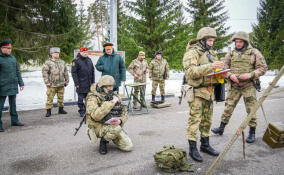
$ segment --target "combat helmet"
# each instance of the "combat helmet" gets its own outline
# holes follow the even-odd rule
[[[108,86],[114,86],[115,85],[115,81],[113,77],[109,75],[105,75],[103,76],[99,79],[98,84],[99,87]]]
[[[233,41],[237,40],[235,39],[240,39],[246,41],[248,44],[249,42],[249,35],[245,32],[241,32],[243,31],[239,32],[238,32],[233,35],[232,40]]]
[[[214,29],[210,27],[204,27],[200,29],[197,34],[197,38],[195,39],[200,40],[206,37],[210,37],[217,38],[217,35],[215,29]]]

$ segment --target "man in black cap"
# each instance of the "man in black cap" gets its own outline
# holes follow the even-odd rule
[[[1,50],[0,51],[0,132],[4,132],[4,129],[3,129],[1,117],[2,117],[2,112],[7,95],[9,99],[10,112],[11,118],[11,125],[14,126],[23,126],[25,125],[18,121],[18,115],[16,109],[16,94],[18,94],[18,86],[20,87],[20,91],[24,89],[24,83],[22,79],[18,64],[15,58],[11,53],[12,49],[12,41],[10,40],[6,40],[0,43]]]
[[[100,57],[95,67],[98,71],[102,72],[102,76],[105,75],[111,75],[115,80],[115,84],[113,90],[119,92],[119,86],[121,86],[121,82],[125,82],[126,78],[126,69],[124,61],[121,56],[114,51],[112,43],[108,43],[104,44],[104,51],[103,49],[104,55]]]

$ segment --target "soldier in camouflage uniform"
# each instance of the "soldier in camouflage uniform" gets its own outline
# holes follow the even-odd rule
[[[256,79],[265,74],[267,67],[265,60],[261,53],[256,49],[251,47],[249,43],[249,35],[244,32],[239,32],[234,35],[232,39],[235,43],[235,50],[228,52],[225,58],[225,67],[233,70],[227,74],[227,77],[230,82],[231,87],[228,93],[225,105],[225,109],[221,118],[221,123],[219,128],[212,129],[212,132],[216,134],[222,135],[224,131],[225,126],[228,122],[241,96],[243,96],[244,101],[248,115],[257,102],[256,91],[254,84]],[[255,140],[255,129],[257,125],[257,118],[255,113],[249,123],[250,129],[248,138],[245,140],[249,143],[253,143]]]
[[[105,123],[105,119],[112,111],[115,106],[121,104],[119,97],[115,95],[112,96],[113,100],[106,98],[109,94],[113,92],[113,87],[115,84],[114,78],[109,75],[103,75],[97,83],[92,85],[90,91],[87,96],[86,105],[86,114],[88,126],[88,135],[90,139],[93,144],[97,139],[101,137],[100,142],[99,150],[100,154],[107,154],[107,142],[112,141],[120,149],[124,151],[131,151],[133,146],[132,142],[128,135],[124,132],[122,128],[128,118],[127,107],[121,107],[121,113],[120,117],[114,120],[107,124]]]
[[[140,51],[138,55],[138,58],[132,61],[128,68],[128,72],[132,75],[134,76],[134,82],[137,83],[146,83],[146,77],[148,65],[146,60],[144,60],[145,56],[145,53],[142,51]],[[143,100],[144,97],[142,93],[140,91],[140,100],[142,103],[142,107],[146,107]],[[139,87],[135,87],[134,89],[134,93],[137,98],[140,89]],[[137,101],[134,97],[133,102],[133,108],[137,108]],[[145,94],[146,85],[142,87],[144,92]]]
[[[166,81],[169,77],[169,67],[168,63],[165,58],[164,60],[162,57],[162,52],[160,51],[158,51],[154,54],[156,55],[155,59],[152,60],[149,66],[149,77],[152,81],[152,102],[155,102],[155,97],[157,88],[159,85],[161,97],[161,101],[164,102],[165,100],[165,79]]]
[[[208,74],[213,72],[213,70],[219,68],[223,68],[224,64],[220,61],[216,61],[217,57],[216,53],[212,49],[216,36],[217,38],[216,32],[213,28],[205,27],[200,29],[197,35],[197,39],[191,40],[188,44],[186,51],[183,58],[183,67],[184,67],[187,84],[193,87],[193,90],[191,94],[192,98],[189,102],[189,106],[190,110],[189,115],[187,131],[187,136],[190,148],[189,150],[189,154],[193,159],[197,161],[202,162],[203,160],[198,151],[196,146],[197,136],[197,130],[199,129],[201,137],[201,142],[200,151],[207,153],[214,156],[218,156],[220,154],[212,148],[209,143],[210,128],[212,122],[213,104],[214,94],[212,90],[210,78]],[[215,77],[212,77],[212,85],[218,83]]]
[[[59,114],[67,114],[67,112],[63,109],[64,107],[63,101],[64,93],[64,86],[67,86],[69,82],[69,77],[67,67],[64,61],[59,58],[60,50],[60,48],[52,47],[54,48],[50,48],[50,53],[51,57],[46,61],[43,67],[42,72],[43,78],[45,83],[47,87],[47,93],[46,91],[47,96],[46,111],[47,109],[46,117],[50,117],[51,115],[51,109],[53,106],[53,99],[56,93],[57,95],[57,103],[59,108],[58,113]]]

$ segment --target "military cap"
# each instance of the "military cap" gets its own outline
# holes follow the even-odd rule
[[[162,56],[162,51],[157,51],[156,50],[155,55],[161,54]]]
[[[8,39],[0,43],[0,47],[12,48],[12,44],[11,46],[12,42],[12,40]]]
[[[143,56],[141,57],[145,58],[145,52],[141,51],[140,50],[138,56]]]
[[[114,86],[115,85],[115,81],[113,77],[109,75],[105,75],[103,76],[99,79],[98,84],[99,87],[106,86]]]
[[[60,48],[56,47],[52,47],[51,49],[50,47],[50,54],[52,53],[56,53],[54,52],[59,53],[60,53]]]
[[[240,31],[240,32],[235,33],[232,38],[232,41],[236,41],[234,40],[239,39],[246,41],[248,44],[249,42],[249,35],[245,32]]]
[[[215,29],[210,27],[204,27],[200,29],[197,34],[197,38],[195,39],[200,40],[206,37],[210,37],[217,38],[217,35]]]
[[[88,51],[88,48],[84,47],[81,47],[80,50],[80,52]]]
[[[106,49],[111,49],[113,46],[113,44],[111,43],[106,43],[102,46]]]

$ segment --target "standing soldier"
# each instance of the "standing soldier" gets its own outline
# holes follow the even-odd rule
[[[105,75],[100,78],[97,84],[93,84],[89,93],[86,100],[87,112],[86,116],[89,130],[88,131],[88,135],[90,139],[93,144],[97,139],[101,137],[100,142],[99,150],[100,154],[107,154],[107,142],[112,141],[120,149],[124,151],[131,151],[133,146],[132,141],[126,133],[122,128],[128,118],[127,108],[121,104],[119,97],[113,93],[113,86],[115,85],[115,81],[113,77],[109,75]]]
[[[93,64],[91,60],[88,56],[88,50],[86,47],[82,47],[81,49],[80,47],[80,53],[78,53],[77,58],[72,61],[72,75],[77,94],[78,94],[78,104],[80,117],[82,117],[85,115],[86,111],[85,105],[83,100],[86,99],[87,94],[90,90],[91,85],[95,82],[94,68]]]
[[[146,77],[148,65],[146,60],[144,60],[145,56],[145,53],[142,51],[140,51],[138,55],[138,58],[132,61],[128,68],[128,72],[132,74],[134,77],[134,82],[137,83],[146,83]],[[140,100],[142,103],[142,107],[146,107],[146,105],[144,102],[144,97],[142,93],[140,91]],[[137,98],[140,89],[139,87],[135,87],[134,89],[134,93]],[[137,101],[134,97],[133,104],[133,108],[137,108]],[[147,85],[143,86],[144,96],[145,94],[145,92],[146,86]]]
[[[115,82],[114,91],[120,92],[119,91],[119,87],[121,86],[121,82],[125,82],[126,78],[126,70],[124,61],[121,56],[114,51],[112,43],[107,43],[105,44],[104,45],[104,49],[103,51],[104,55],[100,57],[95,67],[98,71],[102,72],[102,76],[105,75],[110,75],[114,78]]]
[[[152,60],[149,66],[149,77],[152,81],[152,102],[155,102],[155,98],[157,87],[159,86],[161,97],[161,101],[164,102],[165,100],[165,79],[166,81],[169,77],[169,66],[166,60],[162,58],[162,52],[160,51],[156,51],[155,55],[155,59]]]
[[[69,77],[67,67],[64,61],[59,58],[60,50],[60,48],[55,47],[51,47],[53,48],[50,48],[50,56],[51,56],[45,63],[42,70],[42,74],[45,84],[47,87],[47,93],[46,91],[47,96],[46,111],[47,109],[46,117],[50,117],[51,115],[51,110],[53,106],[53,99],[55,95],[56,93],[57,95],[57,103],[59,108],[58,113],[59,114],[67,114],[67,112],[63,109],[64,107],[63,101],[64,97],[64,86],[67,86],[69,83]]]
[[[207,153],[214,156],[218,156],[220,154],[212,148],[209,143],[210,129],[212,121],[213,105],[212,100],[213,102],[214,94],[212,91],[212,87],[210,79],[207,75],[217,68],[223,68],[224,64],[220,61],[216,61],[218,57],[212,48],[215,40],[217,36],[214,28],[208,27],[202,27],[198,32],[196,40],[191,40],[188,44],[185,54],[183,58],[183,65],[185,72],[186,80],[188,85],[192,86],[192,90],[190,96],[192,97],[189,103],[189,115],[187,131],[187,135],[190,148],[189,150],[189,154],[193,159],[197,161],[202,162],[203,160],[198,151],[196,146],[197,138],[197,130],[199,129],[201,138],[200,140],[201,142],[200,151]],[[216,78],[212,78],[212,84],[216,84],[217,82]]]
[[[225,127],[228,123],[231,116],[241,96],[243,96],[244,101],[248,115],[257,102],[256,92],[257,80],[260,76],[264,75],[267,69],[267,65],[263,56],[259,51],[251,46],[249,42],[249,35],[244,32],[239,32],[234,35],[232,39],[235,43],[235,50],[228,52],[225,58],[225,67],[233,70],[226,75],[230,82],[230,88],[225,104],[225,108],[223,114],[221,118],[221,123],[219,127],[212,129],[212,132],[216,134],[222,135]],[[255,129],[257,125],[257,118],[255,113],[249,123],[250,128],[248,137],[245,142],[252,143],[255,141]]]
[[[11,54],[12,48],[12,41],[10,40],[6,40],[0,43],[1,50],[0,53],[0,132],[4,132],[4,129],[3,129],[1,117],[2,117],[2,112],[6,98],[8,95],[10,108],[11,124],[13,126],[23,126],[25,125],[18,121],[18,115],[16,109],[16,95],[18,92],[18,86],[20,87],[20,91],[24,89],[24,83],[22,79],[21,75],[17,61],[13,55]]]

